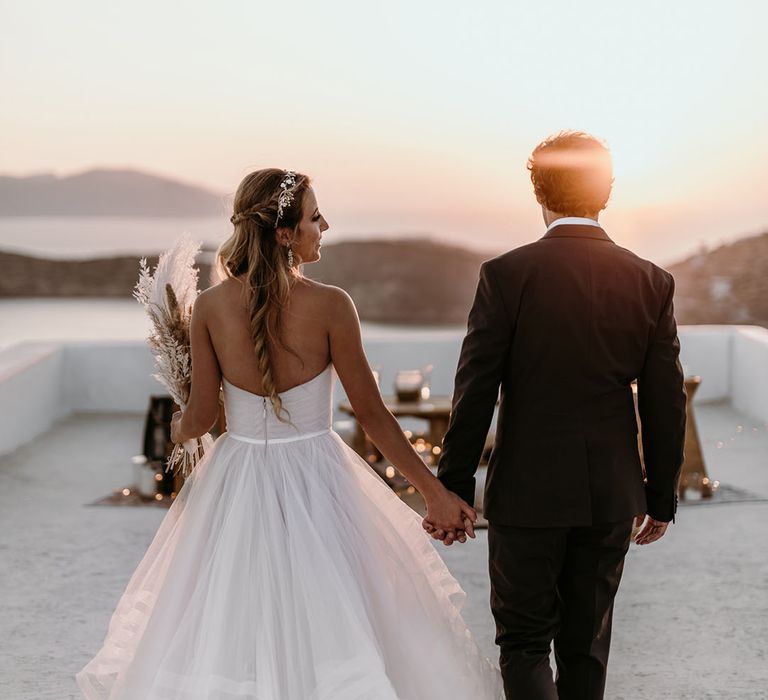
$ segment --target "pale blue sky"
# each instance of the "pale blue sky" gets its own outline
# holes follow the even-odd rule
[[[137,167],[232,192],[248,170],[271,165],[300,169],[314,176],[320,204],[332,225],[343,232],[410,231],[465,231],[469,240],[487,240],[489,247],[510,247],[538,237],[542,225],[524,163],[537,141],[562,128],[581,128],[604,138],[613,151],[617,180],[612,201],[600,219],[616,241],[665,263],[698,245],[768,229],[765,183],[768,178],[767,10],[764,2],[531,2],[220,2],[4,2],[0,6],[1,172],[19,174],[51,170],[64,174],[99,165]]]

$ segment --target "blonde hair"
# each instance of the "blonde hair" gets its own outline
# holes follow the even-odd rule
[[[276,343],[298,357],[283,341],[280,325],[282,310],[286,305],[293,282],[303,276],[299,268],[288,264],[288,247],[279,245],[276,234],[278,198],[282,191],[280,185],[286,175],[283,169],[268,168],[252,172],[242,180],[235,193],[232,219],[235,231],[217,250],[215,265],[220,279],[245,274],[245,289],[249,319],[249,330],[264,388],[270,399],[278,419],[286,422],[280,415],[284,409],[275,385],[270,350]],[[292,191],[295,196],[291,204],[283,209],[279,225],[296,231],[301,220],[303,197],[310,184],[309,177],[297,173]]]

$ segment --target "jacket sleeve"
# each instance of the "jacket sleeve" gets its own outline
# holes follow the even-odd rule
[[[668,274],[668,288],[659,320],[647,351],[643,368],[638,378],[638,408],[641,420],[643,451],[646,473],[646,488],[647,512],[652,518],[665,522],[674,521],[677,505],[677,484],[682,466],[686,423],[686,397],[683,372],[679,359],[680,346],[674,314],[673,299],[675,285],[673,277]]]
[[[487,261],[481,265],[474,300],[468,317],[467,330],[461,349],[456,373],[449,424],[443,440],[442,451],[438,466],[437,477],[449,489],[457,494],[469,504],[474,506],[475,476],[498,398],[500,384],[511,343],[512,326],[493,270]]]

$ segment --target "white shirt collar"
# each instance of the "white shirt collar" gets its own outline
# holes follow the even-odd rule
[[[585,217],[562,217],[553,221],[547,228],[547,232],[554,227],[561,224],[569,224],[588,225],[602,228],[596,220]]]

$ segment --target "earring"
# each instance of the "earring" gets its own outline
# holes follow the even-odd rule
[[[289,267],[293,267],[294,263],[293,254],[292,250],[289,245],[288,248],[287,258]]]

